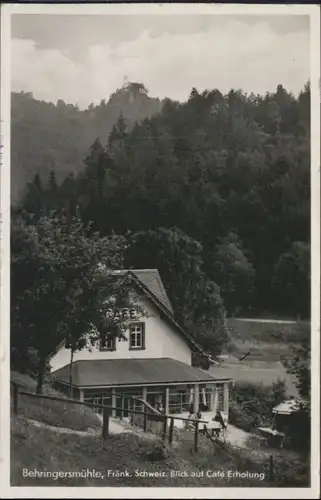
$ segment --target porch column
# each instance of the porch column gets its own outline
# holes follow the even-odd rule
[[[211,411],[215,411],[215,386],[214,384],[211,388],[210,397],[210,401],[209,408]]]
[[[81,389],[79,391],[79,400],[82,402],[84,402],[84,391],[85,390]]]
[[[199,386],[200,385],[196,384],[194,386],[194,391],[193,408],[193,412],[196,413],[199,411]]]
[[[111,397],[112,403],[112,407],[116,407],[116,389],[114,388],[112,388],[112,399]],[[114,408],[112,411],[112,417],[116,417],[116,411]]]
[[[202,401],[202,402],[204,406],[207,406],[206,390],[206,388],[207,387],[201,389]]]
[[[223,410],[226,414],[228,419],[229,405],[229,389],[228,382],[225,382],[223,386]]]
[[[142,399],[145,401],[147,401],[147,387],[143,387],[142,390]]]
[[[168,414],[169,412],[169,387],[166,387],[165,390],[165,402],[164,406],[165,414]]]
[[[214,397],[213,412],[216,413],[218,406],[219,399],[218,399],[219,397],[217,385],[215,385],[213,389],[214,393]]]

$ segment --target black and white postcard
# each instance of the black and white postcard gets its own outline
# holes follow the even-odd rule
[[[2,498],[319,498],[320,250],[320,7],[303,5],[161,4],[3,4],[1,8],[1,494]]]

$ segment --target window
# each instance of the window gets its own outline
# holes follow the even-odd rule
[[[116,349],[116,338],[114,337],[112,338],[101,339],[100,346],[100,351],[115,351]]]
[[[145,327],[144,323],[134,323],[130,325],[130,337],[129,341],[130,341],[129,349],[134,350],[139,350],[145,349]]]

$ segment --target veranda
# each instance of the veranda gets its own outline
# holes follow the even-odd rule
[[[93,388],[80,390],[80,400],[97,405],[109,405],[118,409],[112,411],[112,417],[118,417],[122,414],[126,417],[131,410],[143,411],[144,405],[142,401],[147,402],[151,407],[156,408],[161,404],[165,414],[182,414],[187,412],[210,411],[214,412],[218,410],[223,411],[228,419],[229,401],[229,387],[230,381],[221,382],[206,384],[185,384],[179,385],[175,384],[142,386],[121,386],[106,388]],[[101,411],[98,407],[97,412]]]

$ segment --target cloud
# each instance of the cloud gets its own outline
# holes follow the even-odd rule
[[[116,45],[109,42],[87,46],[81,58],[75,58],[66,50],[54,49],[41,49],[33,40],[19,39],[12,39],[12,90],[18,91],[22,90],[32,92],[36,98],[51,101],[59,99],[85,107],[91,102],[99,102],[122,85],[124,76],[128,76],[129,80],[143,82],[152,96],[167,97],[179,100],[186,99],[192,87],[196,87],[200,90],[218,88],[224,93],[233,88],[240,88],[247,92],[262,93],[275,90],[277,85],[281,83],[290,91],[298,93],[309,78],[309,34],[305,31],[300,32],[278,33],[272,30],[268,23],[261,22],[252,25],[233,19],[206,30],[187,34],[163,32],[156,35],[146,28],[134,39],[122,41]]]

